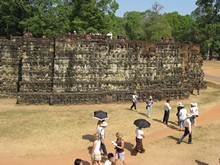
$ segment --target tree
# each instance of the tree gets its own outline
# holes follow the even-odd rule
[[[199,42],[200,42],[203,48],[203,52],[202,53],[208,52],[208,58],[212,59],[215,52],[219,52],[219,41],[220,36],[219,32],[220,12],[220,0],[197,0],[196,5],[198,6],[192,13],[193,18],[196,19],[196,23],[198,24],[199,30],[199,34],[203,36]],[[220,53],[219,56],[220,58]]]
[[[156,3],[153,4],[152,9],[145,12],[145,17],[146,21],[145,26],[145,36],[147,40],[152,41],[156,41],[161,40],[162,37],[171,37],[171,31],[172,29],[167,20],[159,13],[163,8],[163,6],[162,6],[156,2]]]
[[[196,29],[196,23],[194,19],[189,15],[187,15],[183,16],[178,14],[178,12],[174,12],[172,13],[166,13],[163,15],[168,22],[172,29],[172,36],[175,40],[176,41],[192,41],[192,42],[196,40],[194,37],[195,27]]]
[[[126,22],[125,26],[126,34],[127,35],[129,39],[136,40],[143,39],[144,35],[144,20],[143,13],[134,11],[130,12],[126,12],[124,15],[125,20]]]

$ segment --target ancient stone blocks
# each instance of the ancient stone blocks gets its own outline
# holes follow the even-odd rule
[[[69,104],[88,103],[130,101],[132,93],[136,91],[139,95],[140,100],[145,101],[151,95],[156,99],[160,100],[165,98],[180,99],[187,98],[198,81],[201,80],[204,88],[203,73],[201,69],[202,63],[198,45],[186,43],[162,42],[154,43],[143,41],[131,41],[122,39],[114,40],[110,40],[102,36],[97,37],[91,36],[65,35],[52,38],[34,38],[22,37],[9,40],[5,39],[0,39],[1,81],[3,85],[0,88],[0,96],[18,94],[17,103],[28,103]]]

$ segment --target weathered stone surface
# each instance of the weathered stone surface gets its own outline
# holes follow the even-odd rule
[[[112,101],[116,102],[121,101],[130,101],[132,93],[136,91],[140,97],[140,99],[144,101],[151,95],[156,99],[160,100],[166,98],[176,99],[180,98],[182,99],[187,98],[200,79],[202,83],[202,87],[206,87],[203,77],[204,75],[201,69],[202,63],[199,46],[189,43],[175,43],[172,41],[161,42],[155,43],[143,41],[131,41],[122,39],[114,40],[110,40],[102,36],[91,36],[66,35],[53,38],[41,38],[23,37],[13,38],[9,40],[0,37],[0,60],[1,76],[0,80],[3,84],[0,88],[0,95],[5,96],[18,94],[17,103],[32,103],[67,104],[107,102]]]

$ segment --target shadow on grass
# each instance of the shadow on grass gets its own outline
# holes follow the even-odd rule
[[[128,142],[124,142],[124,148],[128,150],[129,151],[131,156],[136,156],[137,155],[137,151],[136,153],[134,149],[133,150],[134,146],[133,144]]]
[[[210,165],[208,163],[202,162],[198,160],[196,160],[194,161],[198,164],[196,165]]]
[[[168,138],[175,140],[177,142],[179,142],[179,138],[172,136],[168,136]]]
[[[92,148],[94,147],[90,146],[88,147],[87,148],[89,153],[91,154],[92,152]]]
[[[89,142],[93,142],[94,140],[94,135],[88,134],[85,135],[84,136],[83,134],[82,139],[88,140]]]
[[[83,165],[92,165],[87,161],[83,161]]]
[[[157,119],[154,119],[152,120],[160,123],[163,123],[162,120]]]
[[[138,114],[143,115],[144,117],[148,117],[147,116],[145,113],[139,112],[138,112]]]
[[[169,123],[174,124],[172,125],[178,126],[178,123],[177,122],[169,121]]]

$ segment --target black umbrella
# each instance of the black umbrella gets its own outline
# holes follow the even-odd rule
[[[138,119],[136,120],[135,120],[133,124],[135,124],[137,127],[141,128],[145,128],[150,127],[151,124],[147,121],[144,119]]]
[[[95,111],[93,114],[93,117],[97,119],[102,120],[108,119],[108,115],[107,112],[101,111],[103,110],[97,110],[99,111]]]

